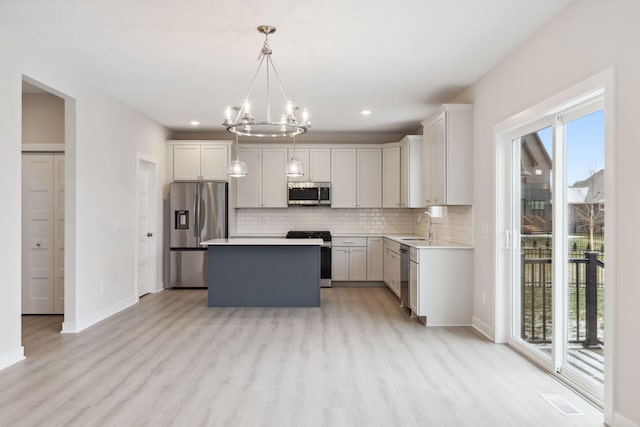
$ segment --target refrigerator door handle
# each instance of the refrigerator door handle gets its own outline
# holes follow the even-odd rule
[[[199,216],[199,226],[198,230],[199,234],[199,241],[202,241],[207,235],[207,227],[208,223],[207,220],[209,204],[204,203],[204,188],[202,188],[199,200],[200,206],[198,214]]]
[[[194,231],[194,236],[196,239],[196,245],[197,245],[201,244],[199,239],[200,235],[199,231],[200,227],[199,219],[200,203],[199,195],[196,191],[196,194],[194,194],[194,221],[195,223],[193,231]]]

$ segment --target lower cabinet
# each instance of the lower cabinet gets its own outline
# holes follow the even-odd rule
[[[418,249],[411,248],[410,256],[409,283],[410,308],[417,316],[426,316],[426,326],[459,326],[471,324],[473,311],[473,249],[432,248]]]
[[[366,237],[340,237],[332,239],[332,281],[367,281],[367,241]]]
[[[383,281],[383,237],[367,237],[367,281]]]
[[[419,265],[414,259],[413,254],[418,252],[415,248],[411,248],[410,251],[409,276],[409,306],[413,313],[419,313],[418,306],[419,295],[418,284],[420,279],[419,276]]]
[[[400,250],[400,244],[391,240],[385,239],[384,242],[384,258],[383,262],[384,274],[384,281],[391,290],[399,297],[401,297],[401,261],[399,252]]]

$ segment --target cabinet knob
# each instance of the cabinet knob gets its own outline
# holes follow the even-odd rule
[[[147,233],[147,237],[153,237],[153,233],[149,232]]]
[[[36,245],[37,247],[41,247],[41,243],[37,243]]]

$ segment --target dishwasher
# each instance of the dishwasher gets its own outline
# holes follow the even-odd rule
[[[411,311],[410,305],[409,278],[410,257],[409,254],[409,246],[405,245],[401,245],[400,250],[400,282],[401,302],[401,306],[407,310]]]

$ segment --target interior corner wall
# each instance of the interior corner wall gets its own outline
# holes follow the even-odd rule
[[[24,353],[21,343],[21,203],[21,130],[20,126],[21,108],[21,77],[19,72],[8,63],[3,63],[0,70],[0,186],[2,190],[3,206],[0,210],[0,223],[5,225],[2,236],[4,241],[0,246],[0,270],[2,274],[0,281],[0,369],[22,360]]]
[[[615,162],[616,205],[607,209],[608,214],[614,214],[617,227],[615,236],[616,270],[616,333],[614,369],[614,411],[620,424],[640,425],[640,407],[637,403],[637,387],[640,382],[640,367],[637,362],[640,346],[637,332],[640,328],[640,318],[636,314],[640,294],[636,266],[637,243],[640,239],[640,229],[637,225],[640,200],[637,196],[637,163],[640,156],[640,129],[636,123],[640,112],[640,86],[638,82],[640,71],[640,33],[637,28],[637,18],[640,14],[640,3],[635,0],[585,0],[574,2],[454,101],[474,103],[474,204],[475,221],[474,240],[476,249],[475,270],[474,317],[495,330],[494,303],[496,281],[495,262],[495,247],[502,230],[495,230],[496,206],[496,167],[494,126],[508,118],[553,96],[596,74],[613,67],[616,75]],[[481,228],[483,223],[490,225],[490,232],[483,235]],[[482,301],[482,293],[486,293],[486,305]]]

